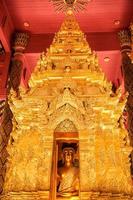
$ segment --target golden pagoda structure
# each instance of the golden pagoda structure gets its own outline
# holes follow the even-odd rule
[[[122,124],[120,117],[123,109],[124,103],[119,101],[118,96],[111,97],[111,84],[106,81],[98,63],[98,59],[95,52],[91,50],[84,34],[80,29],[78,24],[71,10],[69,10],[63,23],[58,33],[56,33],[52,43],[46,53],[42,53],[34,71],[31,76],[28,89],[20,88],[20,95],[18,98],[12,88],[9,97],[9,101],[10,107],[13,113],[13,129],[10,136],[10,140],[7,148],[9,155],[2,200],[94,200],[132,200],[132,183],[130,171],[130,161],[129,156],[132,150],[129,143],[128,135]]]

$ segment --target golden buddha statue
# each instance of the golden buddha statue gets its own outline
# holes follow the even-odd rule
[[[74,155],[76,152],[76,151],[73,147],[68,144],[67,145],[67,146],[62,148],[63,150],[62,154],[63,156],[63,166],[58,168],[57,186],[57,188],[58,196],[67,197],[74,196],[78,196],[79,190],[79,171],[78,167],[74,165]]]

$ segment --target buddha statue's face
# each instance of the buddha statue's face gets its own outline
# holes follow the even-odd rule
[[[74,149],[72,148],[64,148],[63,153],[64,161],[66,166],[70,166],[73,162],[74,154]]]
[[[75,0],[64,0],[65,3],[70,6],[71,5],[72,5],[77,1]]]

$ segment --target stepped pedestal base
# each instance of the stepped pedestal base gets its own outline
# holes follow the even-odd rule
[[[115,194],[109,193],[91,192],[81,192],[80,197],[57,197],[56,200],[133,200],[133,195]],[[1,195],[0,198],[2,200],[50,200],[49,196],[49,192],[48,191],[46,192],[12,192],[5,194]]]
[[[131,195],[118,194],[108,193],[92,192],[81,192],[80,199],[83,200],[133,200],[133,196]]]
[[[39,191],[37,192],[10,192],[6,194],[1,195],[0,198],[2,200],[49,200],[49,192],[47,191],[42,191],[44,192]]]

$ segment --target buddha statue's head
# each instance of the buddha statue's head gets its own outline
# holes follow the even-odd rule
[[[73,165],[74,157],[74,156],[76,152],[75,146],[74,148],[71,144],[66,144],[68,145],[63,145],[63,149],[62,147],[63,153],[62,151],[63,155],[63,159],[65,166],[69,167],[69,166]]]
[[[63,150],[63,154],[64,162],[66,166],[69,166],[73,163],[75,150],[72,148],[64,148]]]

